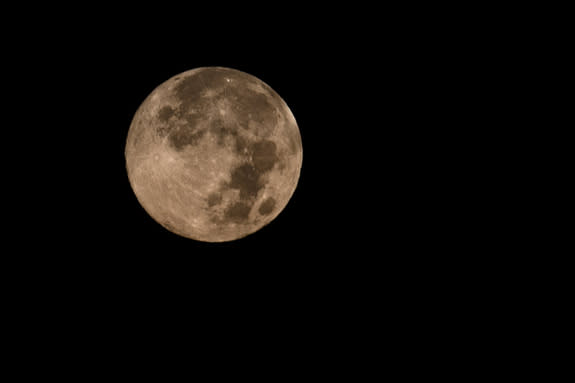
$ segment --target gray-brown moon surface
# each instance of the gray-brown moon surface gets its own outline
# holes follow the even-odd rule
[[[280,96],[266,84],[254,76],[237,70],[220,67],[201,67],[176,75],[160,85],[146,98],[136,112],[129,130],[125,150],[126,165],[130,183],[139,202],[152,218],[171,232],[191,239],[208,242],[221,242],[239,239],[255,232],[276,218],[288,203],[297,186],[303,159],[301,136],[293,114]]]

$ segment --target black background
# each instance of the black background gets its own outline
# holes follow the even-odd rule
[[[480,52],[479,39],[465,23],[472,25],[472,15],[464,12],[460,18],[441,17],[443,11],[414,7],[403,9],[335,6],[320,10],[297,7],[252,11],[226,7],[222,10],[197,9],[180,12],[162,7],[135,12],[105,9],[84,10],[71,17],[40,24],[20,40],[11,42],[14,51],[6,60],[17,72],[14,113],[27,118],[23,128],[15,129],[33,154],[25,164],[35,169],[33,177],[21,181],[34,185],[22,191],[41,230],[31,230],[48,246],[79,253],[95,251],[127,267],[142,260],[171,269],[173,262],[186,270],[190,263],[207,261],[214,252],[245,260],[286,263],[295,269],[333,267],[365,268],[380,262],[404,262],[404,253],[417,254],[425,269],[428,252],[453,252],[464,246],[475,247],[476,242],[462,243],[473,231],[462,223],[482,201],[468,197],[468,192],[482,187],[465,176],[476,166],[466,160],[482,136],[473,132],[483,125],[481,92],[468,92],[489,83],[489,65],[496,65]],[[208,244],[182,238],[167,231],[148,216],[135,197],[126,174],[124,152],[127,133],[136,109],[150,92],[168,78],[192,68],[212,65],[239,69],[260,78],[278,92],[294,113],[302,136],[304,158],[299,184],[288,206],[272,223],[250,236],[229,243]]]
[[[113,300],[146,299],[145,291],[162,290],[168,295],[209,295],[221,288],[226,298],[236,293],[290,297],[310,305],[346,298],[366,302],[385,284],[398,295],[413,289],[436,285],[456,267],[464,279],[472,270],[458,265],[462,258],[453,254],[481,249],[482,240],[467,223],[478,199],[469,197],[468,190],[481,187],[464,178],[469,169],[459,159],[474,146],[467,132],[480,120],[475,111],[468,112],[470,102],[462,88],[473,86],[484,73],[469,66],[482,56],[464,47],[474,46],[474,34],[458,34],[462,26],[428,17],[424,9],[392,10],[341,7],[327,10],[292,9],[240,12],[230,9],[187,12],[152,8],[145,14],[95,9],[62,22],[44,25],[15,44],[7,62],[17,68],[15,100],[20,108],[12,111],[27,118],[24,129],[16,129],[31,153],[23,164],[35,170],[33,179],[21,180],[32,186],[16,190],[25,196],[28,211],[17,226],[25,235],[21,245],[32,250],[24,261],[49,281],[66,280],[65,288],[90,284]],[[270,225],[238,241],[213,245],[180,237],[159,226],[140,206],[127,179],[124,152],[129,125],[139,105],[154,88],[174,75],[193,68],[212,65],[229,67],[250,73],[267,83],[285,100],[297,120],[303,143],[303,165],[298,186],[286,209]],[[18,172],[14,177],[27,178],[27,172]],[[462,124],[470,128],[462,134]]]
[[[30,86],[19,88],[18,100],[29,96],[26,92],[34,88],[34,108],[21,110],[35,122],[24,133],[36,152],[32,165],[39,169],[32,195],[43,198],[31,198],[42,226],[51,228],[40,236],[49,245],[80,253],[96,251],[127,268],[142,261],[170,268],[173,262],[186,270],[190,263],[203,262],[215,252],[242,259],[288,264],[295,269],[334,267],[368,268],[372,262],[402,262],[401,253],[423,253],[430,248],[455,248],[459,245],[452,231],[460,218],[444,208],[446,199],[456,200],[464,184],[453,185],[445,173],[456,164],[446,153],[467,150],[466,144],[454,146],[450,143],[462,133],[455,129],[466,103],[459,88],[466,74],[465,63],[472,60],[463,48],[473,37],[453,38],[457,26],[446,26],[427,18],[423,9],[376,12],[367,8],[333,8],[328,12],[305,9],[273,11],[261,14],[229,9],[225,12],[197,11],[175,15],[174,10],[156,9],[143,15],[95,10],[95,16],[82,15],[37,31],[15,47],[23,52],[10,56]],[[175,236],[153,221],[139,204],[129,184],[125,167],[124,149],[129,125],[138,106],[155,87],[174,75],[196,67],[213,65],[235,68],[260,78],[278,92],[295,115],[302,137],[304,157],[299,184],[288,206],[274,221],[253,235],[229,243],[207,244]]]
[[[404,4],[401,9],[380,5],[267,3],[248,10],[243,2],[234,8],[222,2],[175,7],[157,3],[132,6],[25,4],[21,15],[7,9],[2,27],[3,156],[3,250],[1,274],[5,348],[9,350],[6,363],[20,373],[102,375],[165,375],[175,370],[194,378],[205,365],[213,373],[297,376],[350,377],[399,374],[452,375],[500,368],[520,348],[530,353],[537,338],[527,326],[547,311],[565,279],[555,277],[557,267],[540,270],[549,251],[523,250],[542,237],[516,224],[530,225],[531,204],[522,188],[511,187],[526,158],[509,149],[539,150],[520,141],[530,123],[516,124],[517,115],[533,116],[517,93],[530,94],[532,73],[523,64],[541,55],[530,50],[534,41],[549,43],[544,34],[529,34],[509,20],[538,26],[537,17],[521,15],[522,6],[511,5],[508,14],[497,5],[483,11],[476,5]],[[274,88],[292,109],[302,134],[303,164],[299,185],[287,207],[270,225],[242,240],[220,244],[207,244],[180,237],[162,228],[139,206],[126,175],[124,151],[128,128],[138,106],[155,87],[175,74],[205,65],[228,66],[254,75]],[[523,40],[528,56],[508,60]],[[537,135],[550,124],[537,124]]]
[[[210,338],[201,355],[227,347],[237,356],[256,343],[261,355],[279,347],[305,358],[309,365],[345,359],[354,378],[363,364],[378,365],[382,358],[370,350],[393,342],[387,353],[409,361],[414,348],[432,356],[451,333],[455,352],[478,340],[465,337],[489,338],[489,323],[500,323],[500,316],[486,317],[480,307],[494,304],[492,289],[508,273],[496,254],[511,249],[498,247],[494,241],[507,234],[505,217],[491,215],[490,196],[499,196],[500,188],[482,183],[481,169],[494,149],[481,141],[500,141],[494,120],[486,111],[498,107],[489,68],[500,68],[501,60],[482,54],[484,21],[473,24],[474,11],[461,10],[455,18],[445,9],[408,5],[402,10],[357,4],[312,8],[283,4],[249,10],[216,3],[216,9],[151,7],[128,8],[34,9],[42,23],[26,17],[9,32],[5,49],[5,83],[14,83],[5,112],[18,118],[3,130],[18,137],[6,139],[6,190],[17,195],[5,208],[16,210],[15,221],[7,223],[16,242],[5,259],[18,265],[4,267],[6,291],[15,303],[14,320],[27,329],[23,333],[45,345],[47,355],[68,336],[71,351],[93,344],[122,363],[131,355],[162,350],[197,351],[195,336]],[[303,138],[303,165],[298,187],[284,211],[269,225],[242,240],[219,244],[202,243],[174,235],[155,222],[138,203],[127,178],[124,151],[128,129],[138,106],[157,85],[184,70],[211,65],[235,68],[258,77],[277,91],[293,111]],[[513,292],[502,298],[501,311],[516,299]],[[169,344],[174,338],[182,343],[153,350],[153,344]],[[325,363],[325,371],[340,371]]]
[[[47,251],[57,251],[61,258],[46,258],[45,268],[70,271],[70,264],[78,263],[88,281],[98,275],[113,275],[114,284],[134,278],[145,285],[156,278],[164,282],[187,280],[186,273],[200,273],[197,278],[208,278],[222,272],[233,280],[241,275],[286,283],[293,275],[300,285],[341,281],[349,279],[361,284],[375,281],[382,264],[412,263],[403,255],[418,252],[424,270],[427,264],[421,250],[433,245],[438,224],[433,190],[440,177],[427,159],[429,137],[437,137],[435,127],[421,121],[433,118],[428,95],[436,78],[432,61],[440,54],[434,41],[424,44],[425,33],[412,29],[413,22],[395,20],[391,13],[380,14],[366,9],[334,9],[327,13],[305,9],[290,14],[289,10],[240,17],[231,12],[193,12],[190,18],[160,9],[142,15],[98,11],[45,26],[13,46],[19,52],[9,56],[26,86],[18,86],[17,100],[27,99],[33,89],[33,102],[17,104],[30,121],[21,131],[34,154],[28,166],[35,167],[35,175],[25,193],[34,213],[36,228],[25,245],[40,243]],[[226,66],[250,73],[270,85],[286,101],[298,122],[303,144],[303,164],[298,187],[286,208],[274,221],[257,232],[237,241],[217,244],[204,243],[176,236],[155,222],[138,203],[127,178],[124,153],[128,128],[138,107],[154,88],[174,75],[199,66]]]

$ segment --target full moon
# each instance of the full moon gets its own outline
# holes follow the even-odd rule
[[[201,67],[176,75],[160,85],[145,99],[136,112],[129,129],[125,150],[126,167],[131,186],[139,202],[154,220],[170,231],[184,237],[206,242],[221,242],[239,239],[257,231],[277,217],[285,207],[296,189],[302,164],[302,145],[300,133],[294,117],[284,100],[269,86],[254,76],[237,70],[220,67]]]

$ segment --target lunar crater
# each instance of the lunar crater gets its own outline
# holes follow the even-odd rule
[[[269,197],[263,201],[260,205],[259,209],[258,210],[261,215],[269,215],[274,209],[276,202],[274,198],[270,197]]]

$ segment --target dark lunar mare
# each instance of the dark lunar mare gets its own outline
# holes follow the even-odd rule
[[[187,126],[179,126],[173,130],[169,137],[169,140],[172,147],[178,151],[183,150],[187,145],[195,146],[205,134],[206,130],[197,129]]]
[[[232,170],[231,175],[231,179],[228,185],[229,188],[240,190],[240,199],[244,200],[248,200],[251,198],[256,197],[261,188],[260,179],[261,175],[252,164],[245,163]]]
[[[266,200],[261,203],[259,208],[258,210],[261,215],[267,215],[271,213],[275,207],[276,202],[274,198],[270,197],[269,196]]]
[[[171,106],[167,105],[166,105],[159,110],[158,115],[158,119],[163,123],[167,123],[172,116],[173,116],[175,111]]]
[[[174,87],[173,92],[178,102],[178,106],[165,105],[160,108],[156,116],[158,122],[157,129],[157,133],[161,138],[168,136],[168,140],[170,144],[175,150],[179,151],[190,145],[196,145],[206,132],[198,130],[198,123],[207,117],[205,111],[214,101],[202,96],[206,90],[215,86],[221,86],[218,82],[216,77],[208,71],[199,71],[201,72],[189,75],[179,80]],[[192,113],[193,109],[197,113]]]
[[[224,214],[225,218],[233,222],[240,223],[248,219],[251,210],[260,191],[265,187],[264,178],[273,168],[279,159],[276,152],[276,144],[272,141],[265,139],[248,144],[248,151],[247,155],[249,160],[239,165],[232,170],[230,182],[222,186],[222,190],[229,189],[235,189],[239,191],[240,202],[233,204],[226,208]],[[270,214],[275,206],[275,200],[265,202],[258,212],[263,215]],[[241,203],[241,208],[237,205]]]
[[[277,96],[272,92],[260,81],[242,72],[220,68],[211,68],[211,70],[202,70],[181,79],[175,84],[173,92],[179,104],[177,108],[167,105],[160,108],[157,114],[158,125],[157,132],[160,137],[168,136],[170,144],[175,150],[179,151],[190,145],[195,145],[203,135],[197,128],[199,122],[210,118],[209,129],[217,136],[219,144],[225,144],[227,136],[233,136],[236,143],[236,153],[242,154],[246,146],[237,133],[241,128],[247,131],[256,129],[253,133],[257,136],[266,129],[274,126],[277,122],[276,107],[278,103]],[[233,117],[229,119],[225,119],[208,110],[218,101],[218,97],[224,98],[231,106]],[[265,170],[274,165],[270,162],[261,164],[259,152],[271,151],[269,142],[253,148],[256,153],[257,171]],[[205,97],[205,92],[210,89],[220,91],[217,97]],[[249,87],[260,84],[268,94],[259,93]],[[250,121],[258,123],[250,128]]]
[[[278,159],[276,153],[277,147],[275,142],[267,140],[261,140],[253,144],[251,148],[252,152],[252,161],[255,167],[258,172],[266,172],[272,169]]]
[[[212,193],[208,196],[207,203],[208,201],[208,206],[211,207],[218,205],[221,203],[223,198],[222,197],[221,193]]]
[[[229,221],[237,223],[240,223],[247,220],[252,206],[251,204],[241,201],[234,203],[225,210],[225,218]]]

